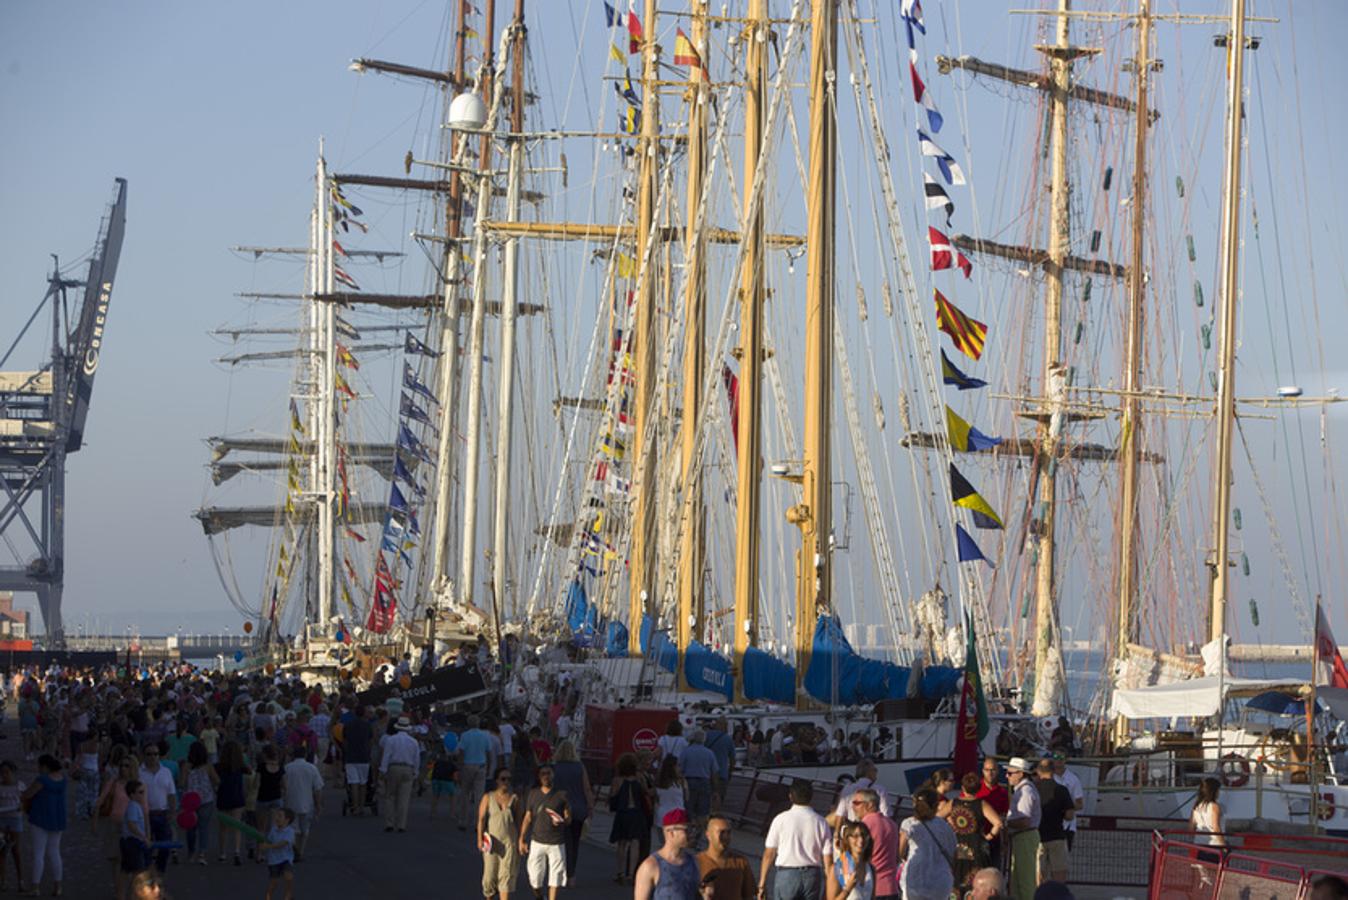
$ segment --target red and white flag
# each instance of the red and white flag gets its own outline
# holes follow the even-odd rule
[[[931,249],[931,262],[933,270],[942,270],[957,267],[962,271],[966,279],[971,277],[972,263],[964,255],[953,248],[948,237],[936,228],[929,226],[929,241]]]
[[[1313,675],[1315,684],[1348,689],[1348,668],[1329,627],[1328,621],[1322,609],[1317,603],[1315,633],[1315,670]]]

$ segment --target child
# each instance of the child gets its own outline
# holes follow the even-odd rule
[[[436,814],[439,801],[441,797],[452,798],[456,795],[458,788],[458,774],[456,765],[445,751],[441,749],[434,760],[431,773],[432,799],[430,816],[433,820]],[[448,800],[452,808],[453,799]]]
[[[125,900],[127,887],[135,876],[148,868],[149,860],[149,831],[146,813],[147,791],[145,784],[133,778],[125,784],[128,802],[120,828],[119,848],[121,857],[117,885],[118,900]]]
[[[264,857],[269,869],[269,880],[265,900],[271,900],[273,892],[278,882],[284,881],[284,900],[293,900],[293,871],[295,830],[292,824],[295,817],[293,812],[287,808],[278,808],[273,811],[272,825],[266,834],[266,841],[258,844],[258,850],[264,852]]]
[[[5,890],[5,878],[6,866],[3,858],[7,852],[13,857],[16,874],[16,884],[21,886],[23,882],[20,849],[20,836],[24,829],[24,818],[19,800],[27,785],[18,780],[15,763],[6,760],[0,766],[0,829],[3,833],[3,838],[0,844],[0,892]]]

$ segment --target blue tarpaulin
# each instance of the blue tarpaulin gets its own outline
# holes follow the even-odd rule
[[[589,613],[589,606],[585,589],[581,581],[577,579],[571,583],[568,589],[565,602],[565,614],[567,622],[572,631],[581,630]]]
[[[698,642],[692,641],[685,651],[684,664],[685,677],[689,685],[700,690],[721,694],[729,701],[733,698],[733,679],[730,661],[715,653],[709,648]]]
[[[654,633],[654,644],[655,662],[660,668],[672,673],[677,670],[678,651],[675,645],[664,631]],[[654,628],[654,623],[650,616],[643,616],[640,634],[640,648],[644,656],[652,652],[652,632]]]
[[[606,656],[613,658],[619,658],[628,656],[629,631],[626,626],[616,621],[610,621],[607,626],[606,645]]]
[[[746,650],[743,660],[744,694],[749,699],[788,704],[795,704],[795,672],[794,667],[757,648],[751,647]]]
[[[805,685],[810,695],[824,703],[846,705],[874,703],[886,698],[901,698],[906,696],[910,669],[887,662],[863,658],[854,651],[847,639],[837,618],[830,616],[820,616],[816,624],[810,666],[806,674]]]
[[[947,666],[929,666],[924,669],[920,684],[921,696],[927,700],[937,700],[954,694],[958,692],[960,680],[963,675],[963,670]]]

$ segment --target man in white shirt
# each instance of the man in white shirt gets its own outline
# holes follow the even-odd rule
[[[765,841],[758,888],[758,900],[766,900],[769,871],[774,873],[773,900],[816,900],[823,895],[824,880],[832,865],[832,836],[827,821],[811,807],[813,791],[809,781],[797,778],[788,789],[792,807],[777,815],[772,821]]]
[[[879,812],[886,817],[891,816],[891,803],[886,789],[877,780],[878,770],[874,762],[867,758],[863,758],[855,766],[855,778],[840,795],[834,811],[827,819],[830,826],[836,829],[843,821],[860,821],[861,817],[851,805],[851,800],[856,791],[867,788],[876,792],[879,802]]]
[[[1010,894],[1013,900],[1032,900],[1038,883],[1038,861],[1040,842],[1038,830],[1041,819],[1041,804],[1039,792],[1033,782],[1033,768],[1023,757],[1013,757],[1007,764],[1008,780],[1013,790],[1006,825],[1011,842]]]
[[[383,744],[380,767],[385,795],[385,832],[392,832],[396,826],[398,832],[405,832],[412,789],[420,767],[421,752],[419,744],[409,733],[412,727],[409,719],[405,715],[397,721],[395,734],[388,736]]]
[[[1067,767],[1064,753],[1056,752],[1052,755],[1054,774],[1054,780],[1066,788],[1071,796],[1076,812],[1080,813],[1084,807],[1084,788],[1080,778]],[[1067,845],[1070,853],[1077,829],[1077,816],[1065,821],[1065,826],[1067,833]]]
[[[295,746],[292,750],[292,760],[285,766],[283,780],[284,805],[295,813],[294,825],[297,835],[293,849],[296,861],[301,860],[315,817],[321,810],[321,792],[324,786],[324,781],[317,767],[307,756],[307,747]]]
[[[511,765],[511,757],[513,753],[514,738],[518,728],[511,719],[505,719],[500,724],[498,729],[501,743],[501,765],[507,766]]]
[[[168,768],[160,765],[160,748],[152,744],[145,747],[142,753],[144,762],[139,771],[139,777],[145,786],[151,836],[153,841],[170,841],[172,837],[171,818],[176,809],[176,784]],[[156,867],[162,874],[166,869],[169,857],[169,850],[158,850],[155,861]]]

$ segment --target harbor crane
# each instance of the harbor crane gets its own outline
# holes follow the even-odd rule
[[[108,311],[125,230],[127,181],[118,177],[110,203],[103,216],[84,280],[66,278],[55,255],[45,294],[0,361],[0,533],[0,538],[15,560],[0,562],[0,590],[37,593],[49,648],[65,645],[61,609],[65,569],[64,523],[66,457],[82,448],[94,378],[99,366]],[[50,357],[37,370],[11,371],[3,369],[19,344],[44,310],[50,315]],[[72,294],[80,305],[71,307]]]

